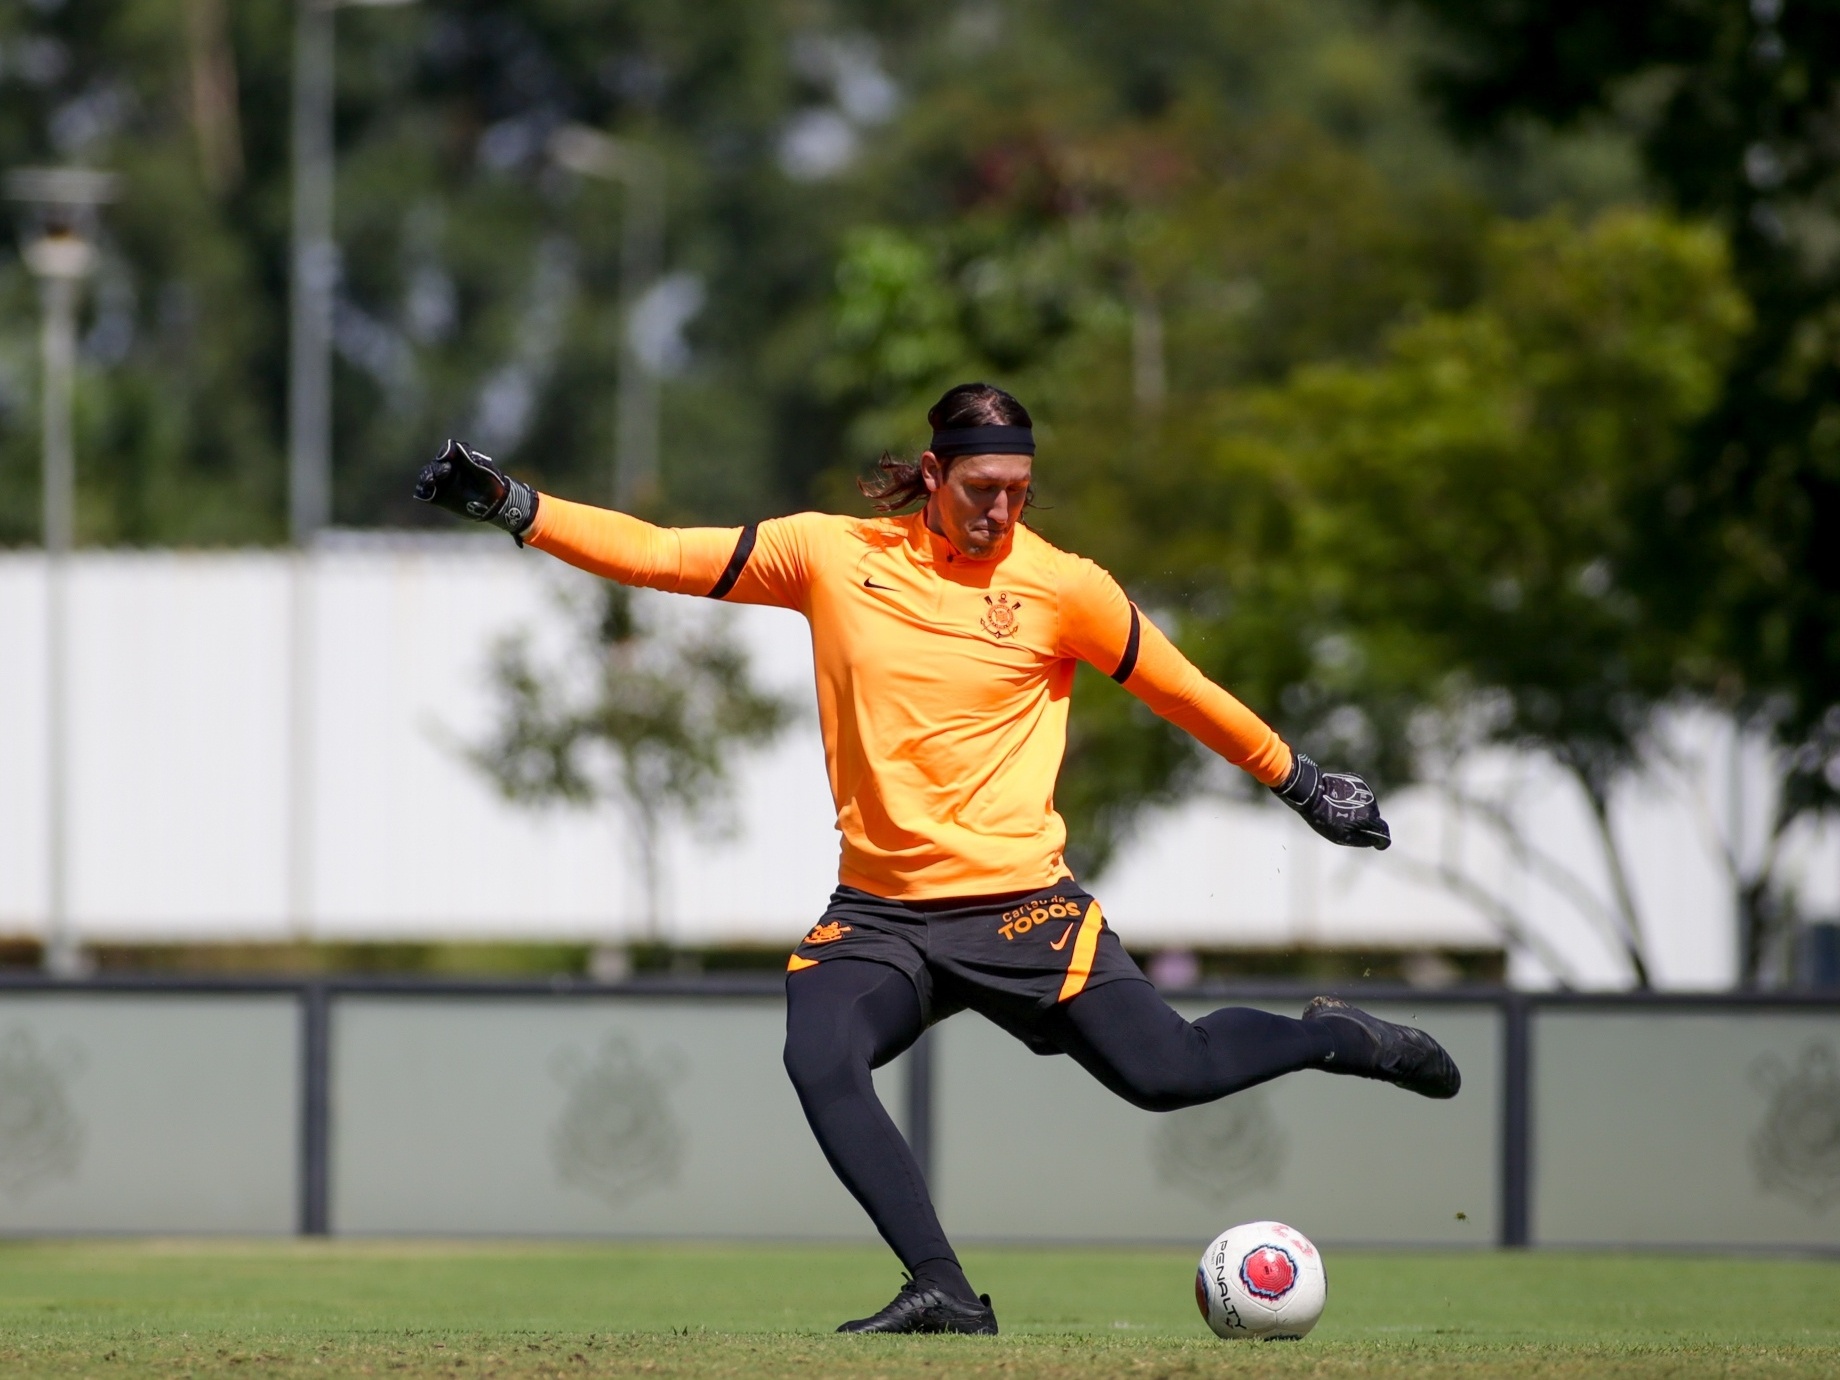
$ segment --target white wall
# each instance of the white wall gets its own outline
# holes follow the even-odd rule
[[[71,571],[70,893],[74,924],[85,939],[347,937],[620,938],[640,923],[640,894],[617,818],[509,807],[459,752],[490,721],[485,672],[496,640],[521,627],[552,648],[567,634],[562,596],[586,578],[498,537],[335,537],[296,566],[286,553],[85,552]],[[1488,944],[1496,934],[1476,908],[1425,874],[1440,862],[1532,915],[1580,981],[1615,984],[1622,968],[1562,885],[1427,790],[1387,801],[1398,846],[1385,855],[1331,849],[1270,801],[1210,797],[1152,817],[1097,888],[1118,928],[1135,944]],[[805,718],[775,746],[741,762],[734,801],[739,832],[725,839],[676,828],[668,841],[666,914],[676,940],[791,943],[818,912],[834,880],[836,842],[812,703],[808,632],[797,615],[649,595],[665,617],[729,617],[753,654],[759,677],[805,706]],[[1730,800],[1731,757],[1715,721],[1682,721],[1679,778],[1645,784],[1618,803],[1661,980],[1671,986],[1718,986],[1732,972],[1728,893],[1712,839],[1735,818],[1761,817],[1762,794]],[[43,564],[36,552],[0,553],[0,933],[39,932],[46,906]],[[1578,874],[1578,889],[1603,896],[1607,886],[1587,820],[1567,782],[1541,762],[1497,753],[1467,760],[1459,777],[1470,792],[1505,802],[1538,846]],[[306,781],[289,785],[289,605],[297,570],[302,570],[314,657]],[[1840,844],[1811,833],[1796,860],[1806,901],[1834,910]],[[308,802],[300,852],[290,855],[290,799]],[[1516,966],[1528,982],[1548,975],[1531,959]]]

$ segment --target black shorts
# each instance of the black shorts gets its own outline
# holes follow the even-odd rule
[[[1073,881],[1067,881],[1038,891],[937,901],[899,902],[843,886],[834,892],[823,918],[805,937],[788,961],[788,981],[801,971],[839,958],[873,961],[899,969],[913,981],[928,1025],[962,1009],[974,1009],[1044,1053],[1054,1047],[1032,1036],[1044,1016],[1083,991],[1118,979],[1148,981],[1107,924],[1100,905]]]

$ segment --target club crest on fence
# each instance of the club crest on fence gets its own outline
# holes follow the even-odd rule
[[[563,1050],[552,1061],[552,1070],[568,1091],[564,1106],[550,1132],[551,1161],[560,1180],[617,1208],[645,1192],[677,1181],[688,1140],[671,1107],[671,1088],[685,1072],[682,1056],[672,1049],[646,1057],[624,1034],[610,1034],[591,1056],[578,1050]]]
[[[1157,1181],[1211,1204],[1224,1204],[1250,1190],[1273,1186],[1280,1180],[1288,1151],[1288,1138],[1273,1113],[1267,1094],[1257,1088],[1214,1103],[1173,1112],[1160,1119],[1153,1134],[1151,1158]]]
[[[1804,1045],[1793,1066],[1775,1054],[1763,1056],[1751,1067],[1754,1080],[1770,1101],[1751,1143],[1752,1166],[1759,1190],[1788,1198],[1819,1214],[1840,1197],[1840,1060],[1831,1044],[1817,1039]]]
[[[73,1175],[83,1153],[84,1129],[72,1106],[67,1085],[83,1066],[82,1052],[66,1041],[46,1050],[28,1028],[16,1027],[0,1039],[0,1190],[17,1199],[48,1180]]]

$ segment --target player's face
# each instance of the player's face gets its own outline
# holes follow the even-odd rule
[[[979,559],[994,555],[1021,516],[1033,477],[1031,455],[976,455],[957,460],[948,469],[930,450],[921,457],[922,473],[931,495],[926,511],[928,525],[965,554]]]

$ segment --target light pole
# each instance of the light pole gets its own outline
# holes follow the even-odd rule
[[[333,307],[341,267],[334,235],[334,112],[335,80],[334,13],[337,8],[402,6],[415,0],[296,0],[297,9],[292,116],[293,162],[289,386],[288,405],[290,535],[296,546],[305,546],[330,520],[332,508],[331,455],[331,359]]]
[[[23,259],[40,284],[42,307],[41,350],[42,532],[46,558],[46,837],[47,899],[43,965],[56,976],[74,976],[82,970],[82,956],[70,923],[68,885],[68,560],[74,537],[74,474],[73,415],[77,314],[82,282],[93,269],[95,253],[92,240],[97,209],[115,197],[116,178],[90,169],[21,169],[6,177],[7,197],[28,207]]]
[[[619,181],[627,192],[621,242],[621,334],[618,360],[616,440],[612,486],[614,507],[627,510],[647,503],[656,495],[659,481],[659,386],[657,376],[640,355],[635,335],[635,310],[642,296],[661,274],[665,186],[661,160],[643,146],[579,125],[568,125],[555,132],[550,141],[550,154],[558,164],[579,174]]]
[[[313,633],[315,610],[307,552],[316,534],[329,524],[332,515],[331,386],[333,315],[341,264],[334,234],[335,9],[352,6],[376,7],[409,4],[415,0],[297,0],[292,117],[293,167],[290,281],[288,424],[288,517],[293,552],[289,579],[288,774],[286,907],[296,933],[308,930],[312,908],[314,748],[312,694],[317,662]]]
[[[289,532],[295,546],[304,547],[330,517],[330,360],[333,302],[338,271],[337,250],[333,235],[333,181],[334,48],[333,7],[324,0],[298,0],[292,123],[293,159],[289,391],[288,396]]]

